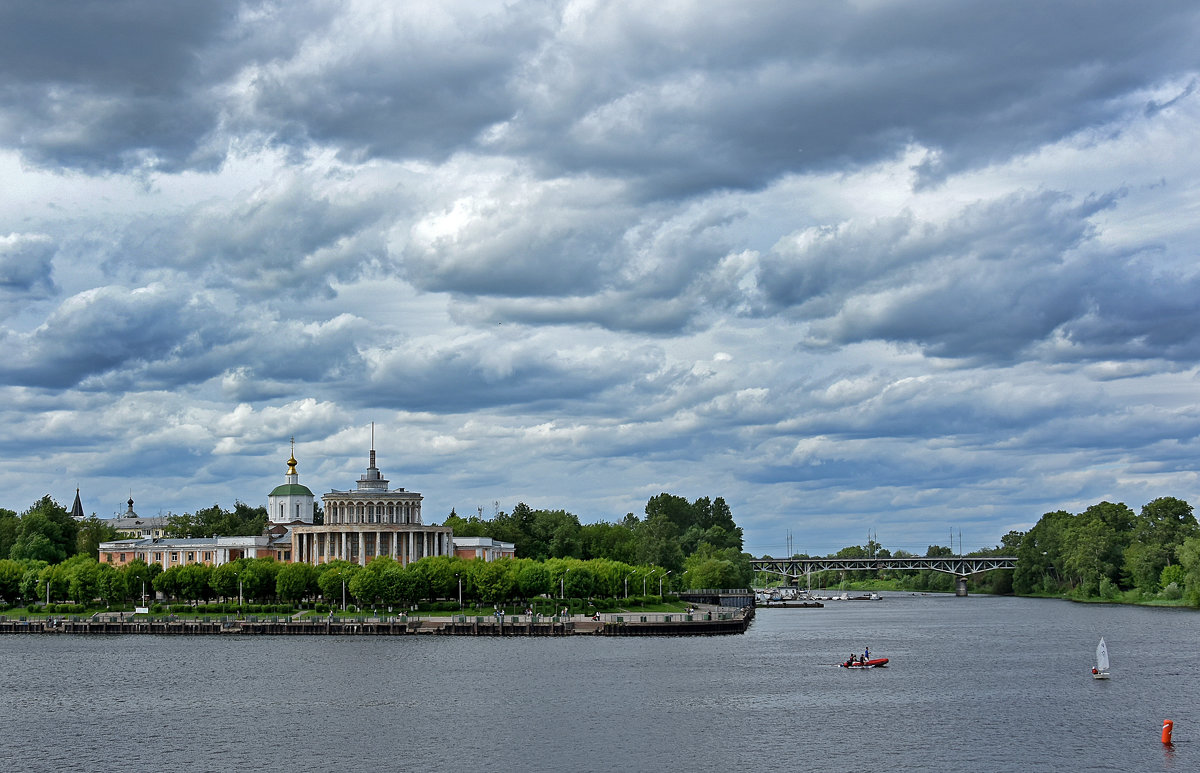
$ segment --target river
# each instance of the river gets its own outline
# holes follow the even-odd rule
[[[889,595],[881,601],[827,602],[824,609],[761,610],[746,635],[690,638],[615,638],[18,636],[0,636],[0,706],[3,710],[5,771],[439,770],[634,771],[983,771],[1190,771],[1200,769],[1200,612],[1010,598]],[[892,661],[886,669],[848,671],[832,665],[864,647]],[[1103,634],[1111,652],[1113,679],[1096,682],[1089,674],[1096,642]],[[1159,742],[1163,718],[1175,721],[1174,746]]]

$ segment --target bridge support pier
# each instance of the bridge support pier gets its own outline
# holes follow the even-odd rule
[[[967,588],[967,576],[958,576],[956,584],[956,588],[955,595],[961,597],[965,597],[968,595]]]

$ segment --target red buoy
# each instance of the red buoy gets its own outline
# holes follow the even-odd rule
[[[1162,743],[1168,745],[1172,744],[1173,721],[1169,719],[1165,719],[1163,723],[1161,739]]]

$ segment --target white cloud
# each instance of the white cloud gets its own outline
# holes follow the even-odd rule
[[[1189,3],[1095,5],[1084,28],[1074,7],[1038,5],[1039,25],[1028,25],[1029,4],[988,4],[989,25],[978,25],[981,3],[841,4],[679,2],[654,15],[635,2],[405,4],[361,3],[211,4],[180,13],[100,3],[71,17],[13,4],[0,13],[0,421],[0,485],[17,511],[47,492],[66,499],[78,483],[89,510],[120,511],[132,488],[141,512],[260,501],[279,479],[292,435],[309,487],[346,487],[361,470],[373,421],[382,465],[395,483],[424,493],[430,514],[528,502],[615,521],[659,492],[727,498],[756,552],[779,552],[787,529],[808,549],[834,549],[875,527],[885,545],[922,551],[959,523],[980,546],[1050,510],[1117,498],[1135,506],[1161,494],[1195,498],[1196,375],[1200,152],[1190,140],[1200,112],[1194,44],[1200,19]]]

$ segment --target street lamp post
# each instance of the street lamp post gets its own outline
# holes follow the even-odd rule
[[[346,588],[344,575],[341,579],[342,585],[342,603],[341,608],[344,613],[346,609]]]
[[[462,608],[462,582],[460,573],[455,573],[455,577],[457,578],[458,586],[458,604],[461,611]]]
[[[661,576],[659,582],[660,598],[661,598],[663,594],[663,590],[662,585],[663,587],[663,581],[671,572],[672,571],[668,570],[665,575]]]
[[[647,596],[647,581],[648,575],[643,575],[643,596]]]
[[[633,571],[625,576],[624,581],[625,596],[627,599],[629,595],[628,592],[628,581],[629,577],[635,573]]]

